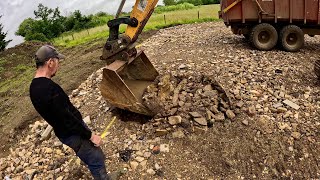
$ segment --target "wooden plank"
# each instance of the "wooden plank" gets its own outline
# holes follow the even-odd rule
[[[318,26],[320,23],[320,0],[318,0]]]
[[[276,1],[274,1],[274,5],[275,17],[275,23],[277,23],[277,19],[278,15],[277,10],[277,5]]]
[[[244,8],[243,1],[241,1],[241,9],[242,19],[242,23],[245,23],[245,18],[244,11],[245,9]]]
[[[304,11],[305,9],[304,16],[304,24],[306,24],[307,18],[307,0],[304,0]]]
[[[289,15],[290,23],[292,23],[293,15],[293,4],[292,0],[290,0],[289,3],[290,7],[289,5]]]

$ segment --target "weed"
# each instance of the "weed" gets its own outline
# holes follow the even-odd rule
[[[14,68],[16,72],[23,72],[30,68],[31,67],[24,65],[26,64],[20,64],[18,65]]]

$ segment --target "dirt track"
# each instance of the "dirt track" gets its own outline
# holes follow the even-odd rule
[[[256,51],[248,45],[244,38],[232,35],[230,30],[225,28],[222,22],[178,26],[162,30],[144,42],[142,47],[161,75],[170,74],[192,74],[214,75],[219,82],[227,89],[234,105],[239,107],[236,118],[231,121],[227,119],[222,122],[214,122],[212,128],[200,128],[195,125],[191,130],[179,125],[166,128],[167,133],[163,136],[157,137],[155,131],[161,123],[166,123],[167,119],[156,120],[117,110],[110,111],[107,103],[102,100],[97,87],[100,78],[101,71],[95,73],[73,93],[72,99],[84,115],[90,115],[92,123],[90,126],[100,133],[114,114],[122,121],[117,121],[111,131],[103,148],[107,156],[108,170],[113,171],[126,166],[130,170],[122,179],[268,179],[292,178],[297,179],[320,178],[320,138],[319,134],[320,124],[320,85],[312,71],[314,61],[319,58],[320,38],[312,38],[306,37],[306,45],[299,53],[289,53],[278,50],[267,52]],[[31,136],[21,141],[18,152],[24,149],[33,156],[45,159],[46,147],[56,152],[61,149],[57,155],[56,161],[57,165],[52,168],[41,168],[47,166],[51,167],[53,162],[49,159],[43,161],[42,165],[34,166],[31,160],[23,160],[18,153],[13,153],[6,159],[0,161],[9,163],[0,167],[3,174],[17,177],[25,173],[26,168],[35,168],[39,171],[36,177],[53,177],[53,171],[56,171],[55,176],[68,177],[83,176],[84,180],[88,178],[88,172],[82,165],[75,165],[71,168],[66,164],[71,157],[65,155],[70,153],[61,146],[51,147],[57,139],[52,139],[37,146],[29,146],[38,138],[33,132],[41,130],[46,126],[42,123],[41,125],[34,125],[25,132]],[[121,161],[118,152],[126,148],[134,149],[133,157],[128,163]],[[164,151],[157,155],[151,154],[150,146],[159,145],[169,145],[169,152]],[[300,107],[295,109],[291,106],[284,104],[283,100],[289,100]],[[178,138],[173,138],[173,132],[181,131],[183,135]],[[15,158],[19,158],[30,166],[24,167],[22,162],[14,163]],[[22,170],[17,171],[18,164],[22,164]],[[14,168],[9,167],[12,162]],[[90,57],[90,52],[85,55]]]

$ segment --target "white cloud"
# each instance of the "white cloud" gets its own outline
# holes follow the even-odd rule
[[[19,43],[23,42],[23,38],[18,36],[14,34],[18,28],[18,27],[23,20],[29,17],[34,17],[33,11],[37,9],[38,4],[41,3],[46,6],[52,8],[60,7],[59,8],[63,15],[67,15],[76,10],[80,10],[84,14],[89,14],[96,13],[101,11],[106,12],[110,14],[115,14],[120,3],[120,0],[95,0],[91,1],[85,0],[70,0],[66,1],[60,0],[0,0],[0,15],[4,15],[1,19],[1,23],[3,23],[5,31],[8,31],[7,39],[13,39],[13,40],[8,47],[11,47]],[[135,0],[127,0],[123,10],[129,12],[134,4]],[[160,4],[162,4],[162,0],[160,0]]]

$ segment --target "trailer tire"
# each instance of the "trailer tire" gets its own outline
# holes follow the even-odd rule
[[[318,60],[315,62],[314,69],[315,73],[320,81],[320,60]]]
[[[255,26],[252,30],[250,36],[250,41],[253,46],[260,50],[263,50],[268,51],[272,49],[276,46],[278,39],[278,34],[276,29],[270,24],[266,23],[262,23]]]
[[[299,50],[304,44],[304,33],[301,29],[301,28],[295,25],[289,25],[284,27],[283,27],[281,31],[280,32],[280,38],[281,44],[284,50],[290,52],[295,52]]]

